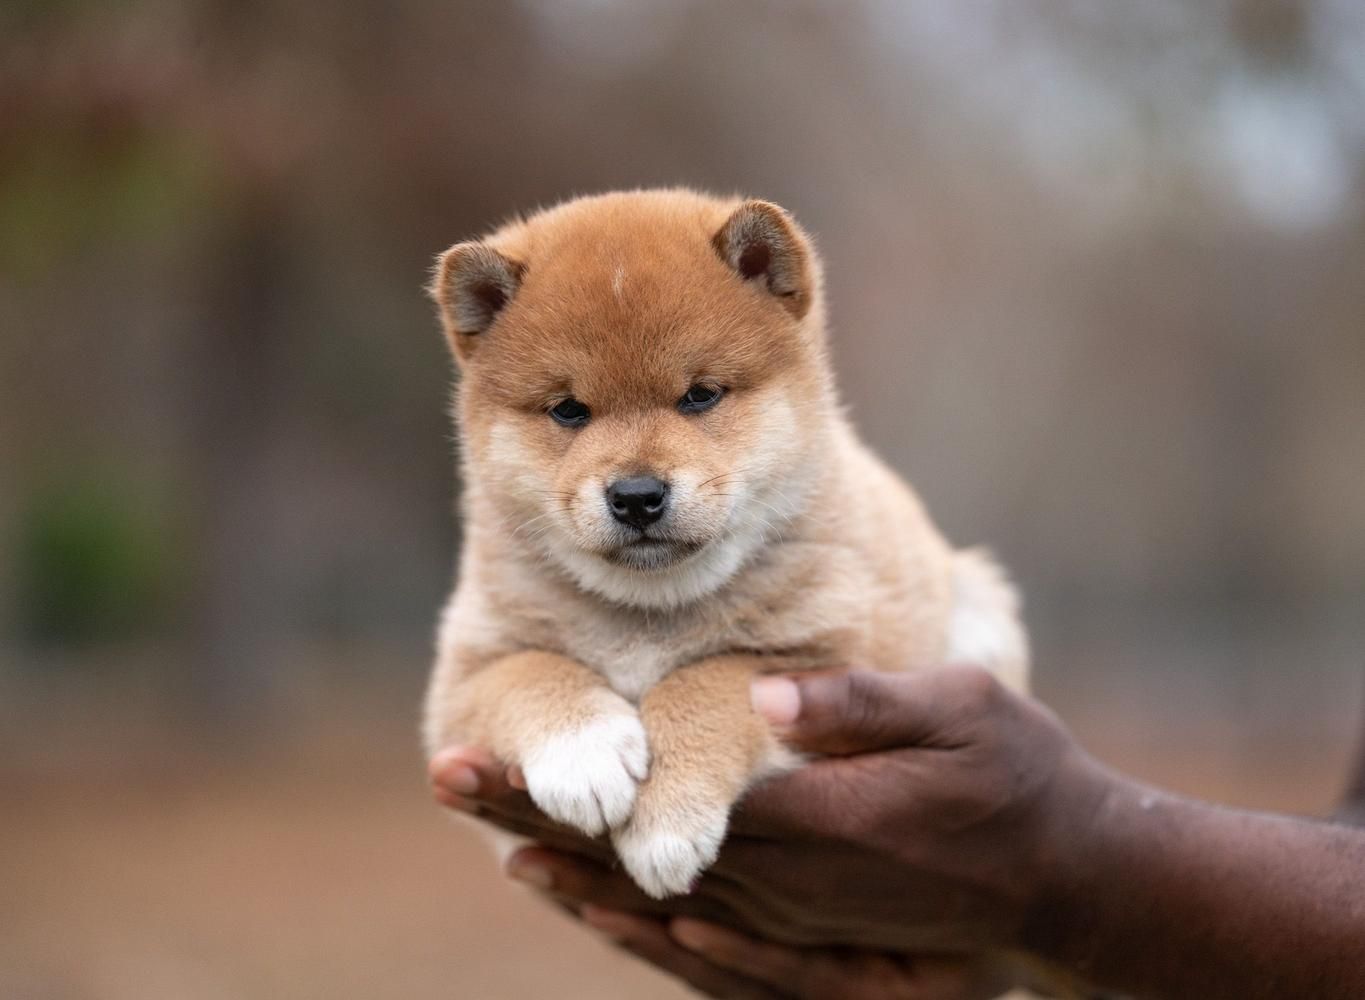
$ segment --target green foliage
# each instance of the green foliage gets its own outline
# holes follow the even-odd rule
[[[145,239],[174,228],[206,198],[205,191],[212,183],[208,161],[191,140],[173,133],[152,134],[130,129],[101,139],[74,128],[53,128],[35,136],[0,181],[0,269],[21,278],[36,278],[50,273],[66,255],[93,239],[123,241]]]
[[[20,516],[16,549],[20,626],[29,639],[47,642],[84,642],[124,638],[147,632],[163,618],[173,591],[175,550],[164,524],[134,492],[108,479],[86,479],[53,485],[33,492]]]

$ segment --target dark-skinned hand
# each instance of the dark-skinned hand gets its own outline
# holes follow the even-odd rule
[[[971,668],[950,668],[917,675],[859,671],[766,678],[755,684],[754,703],[792,746],[825,756],[755,789],[741,805],[720,858],[689,896],[658,902],[644,895],[612,863],[610,847],[547,821],[521,789],[516,769],[509,773],[477,749],[451,748],[432,761],[437,799],[537,841],[511,858],[509,873],[567,902],[632,950],[703,989],[706,976],[740,975],[762,984],[761,968],[809,992],[753,995],[832,996],[820,983],[865,984],[849,996],[989,997],[1005,986],[1003,969],[966,955],[1019,946],[1044,899],[1065,831],[1057,818],[1082,816],[1102,792],[1098,772],[1045,709],[1005,691],[987,673]]]

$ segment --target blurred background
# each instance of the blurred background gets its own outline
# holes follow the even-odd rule
[[[682,994],[503,885],[479,840],[428,803],[415,731],[434,618],[451,578],[456,534],[447,352],[421,288],[433,254],[517,211],[608,188],[679,183],[779,200],[815,233],[826,257],[836,353],[844,393],[867,438],[915,483],[954,540],[992,544],[1022,582],[1037,653],[1037,688],[1098,755],[1152,782],[1237,805],[1323,814],[1339,793],[1361,715],[1365,623],[1365,8],[1351,0],[1148,0],[1141,4],[950,2],[374,2],[7,2],[0,24],[0,997],[676,997]]]

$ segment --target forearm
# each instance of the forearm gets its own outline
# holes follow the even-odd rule
[[[1033,947],[1105,987],[1150,997],[1253,998],[1365,996],[1365,832],[1343,826],[1235,811],[1177,798],[1115,777],[1050,903],[1051,915],[1035,923]]]

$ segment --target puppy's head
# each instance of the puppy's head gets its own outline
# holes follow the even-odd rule
[[[582,586],[623,604],[666,608],[697,599],[723,585],[805,502],[834,410],[825,357],[818,266],[808,239],[783,210],[767,202],[710,199],[687,191],[654,191],[581,198],[507,226],[481,241],[457,244],[440,257],[431,289],[462,376],[458,412],[476,517],[495,512],[501,523],[475,527],[514,534],[571,575]]]

